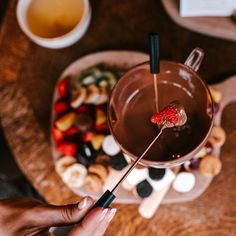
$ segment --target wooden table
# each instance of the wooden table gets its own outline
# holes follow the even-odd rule
[[[157,31],[161,37],[161,58],[179,61],[184,61],[189,52],[196,46],[202,47],[206,53],[206,57],[200,71],[201,75],[209,82],[222,81],[227,75],[236,74],[236,43],[229,42],[203,36],[181,28],[173,23],[165,13],[159,1],[152,0],[120,1],[105,0],[101,1],[92,1],[92,21],[89,29],[85,36],[76,44],[68,48],[60,50],[51,50],[40,47],[33,43],[22,33],[17,24],[15,14],[16,1],[12,0],[9,5],[2,25],[0,37],[0,111],[1,123],[13,153],[22,171],[47,201],[54,204],[65,204],[79,200],[62,182],[54,170],[49,141],[50,112],[53,89],[58,77],[64,68],[80,56],[96,51],[111,49],[128,49],[148,52],[148,45],[147,34],[152,31]],[[233,103],[227,107],[223,115],[223,126],[227,133],[227,141],[222,150],[223,169],[220,175],[216,177],[211,185],[203,195],[194,201],[181,204],[163,205],[151,220],[145,220],[138,215],[137,206],[133,205],[123,206],[118,204],[118,213],[108,230],[106,235],[126,236],[135,235],[166,235],[170,236],[181,235],[213,235],[223,236],[236,235],[236,173],[235,169],[236,163],[236,127],[234,115],[236,111],[236,107]]]

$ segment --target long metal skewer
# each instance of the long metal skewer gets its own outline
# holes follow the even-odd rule
[[[126,178],[135,167],[138,163],[145,155],[156,141],[162,133],[162,132],[165,127],[163,125],[161,129],[160,130],[160,131],[153,141],[152,141],[143,153],[133,164],[122,177],[112,190],[111,192],[114,193],[118,187]]]

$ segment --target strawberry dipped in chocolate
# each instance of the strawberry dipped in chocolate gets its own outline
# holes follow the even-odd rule
[[[187,120],[187,116],[184,108],[182,104],[181,105],[178,101],[174,101],[172,102],[159,112],[158,112],[151,116],[150,121],[155,124],[156,124],[161,127],[162,126],[166,127],[164,128],[169,128],[177,126],[181,126],[185,124]]]

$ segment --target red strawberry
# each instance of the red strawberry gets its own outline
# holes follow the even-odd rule
[[[68,81],[67,79],[63,79],[58,83],[57,88],[57,90],[61,97],[65,97],[67,95],[68,87]]]
[[[58,101],[54,104],[54,108],[55,112],[59,113],[63,113],[68,110],[69,106],[66,102]]]
[[[68,130],[64,132],[65,134],[65,136],[73,136],[73,135],[78,133],[80,131],[74,126],[72,126],[72,127],[68,129]]]
[[[87,112],[89,108],[88,107],[87,105],[83,105],[79,106],[76,110],[78,112]]]
[[[96,135],[97,134],[93,131],[89,132],[87,132],[83,134],[83,140],[85,143],[90,141],[92,137]]]
[[[178,115],[178,111],[174,105],[171,104],[169,105],[159,112],[158,112],[153,115],[152,115],[151,119],[150,119],[152,123],[157,123],[155,124],[161,125],[165,122],[170,122],[172,124],[176,125],[178,123],[179,119]]]
[[[52,135],[55,141],[58,142],[62,141],[64,138],[64,133],[55,127],[53,127],[51,133],[52,131]]]
[[[95,125],[95,129],[98,131],[107,131],[108,129],[108,127],[106,123],[98,125]]]
[[[67,156],[75,156],[77,149],[77,147],[75,143],[69,142],[65,142],[58,144],[57,149],[59,152]]]

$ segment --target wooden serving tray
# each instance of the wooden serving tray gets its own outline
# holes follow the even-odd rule
[[[129,68],[140,63],[148,60],[148,55],[143,53],[130,51],[106,51],[88,55],[79,59],[67,67],[61,75],[58,81],[59,82],[60,80],[68,75],[78,75],[82,71],[88,68],[96,65],[102,63],[119,68]],[[192,200],[196,198],[202,194],[207,188],[211,182],[213,178],[206,177],[202,175],[197,171],[193,171],[196,178],[196,183],[194,188],[189,192],[185,193],[181,193],[177,192],[171,187],[162,202],[163,203],[174,203],[188,201]],[[217,84],[213,86],[222,92],[223,98],[220,109],[215,118],[215,124],[220,126],[222,112],[225,106],[229,103],[236,100],[236,95],[234,89],[236,86],[236,77],[232,77],[224,82]],[[116,203],[127,204],[138,204],[142,201],[140,198],[135,196],[130,192],[120,187],[117,193]],[[92,194],[88,192],[82,187],[77,189],[73,188],[71,190],[75,193],[80,196],[91,195],[94,199],[98,199],[102,194]],[[59,156],[60,154],[56,151],[54,142],[51,137],[51,150],[55,161]],[[213,154],[220,158],[220,149],[215,149]],[[54,91],[53,104],[58,98],[58,94]],[[54,120],[55,114],[52,108],[52,121]],[[117,182],[114,180],[114,184]]]
[[[193,31],[203,34],[211,36],[229,40],[234,41],[236,41],[236,25],[230,17],[181,17],[179,14],[179,1],[177,0],[162,0],[163,5],[165,9],[174,22],[175,22],[181,26]]]

